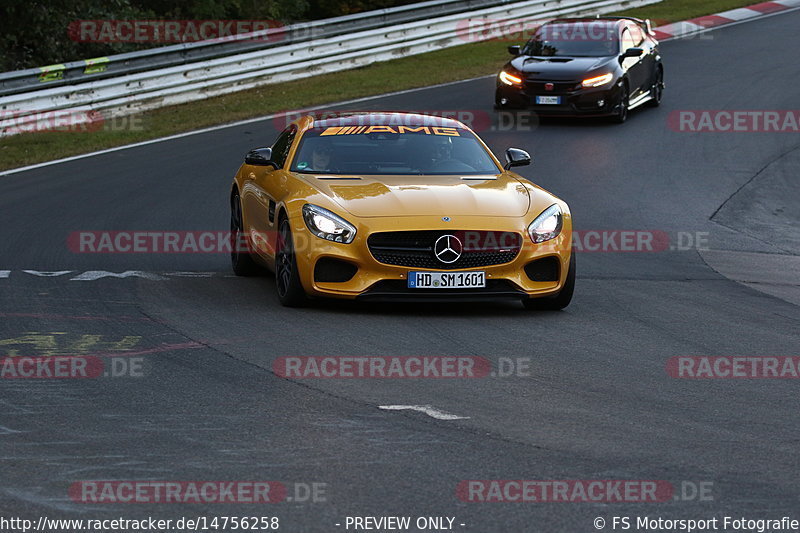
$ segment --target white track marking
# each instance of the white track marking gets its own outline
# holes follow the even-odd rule
[[[17,270],[0,270],[0,279],[16,278],[20,272],[30,276],[46,278],[61,278],[73,281],[93,281],[108,278],[117,279],[134,278],[155,281],[162,281],[175,278],[226,278],[235,276],[220,272],[194,271],[158,272],[136,271],[113,272],[100,270],[84,271],[65,270],[59,271]],[[74,277],[64,277],[74,272]]]
[[[734,9],[715,14],[718,16],[736,21],[738,21],[753,18],[757,12],[751,9],[745,7],[743,8]]]
[[[41,277],[55,277],[60,276],[71,273],[71,270],[57,271],[47,271],[27,270],[23,270],[25,273]]]
[[[698,24],[686,21],[681,21],[662,26],[656,29],[671,36],[676,37],[683,35],[697,32],[706,28]]]
[[[98,279],[109,277],[114,278],[128,278],[133,277],[156,281],[167,279],[157,274],[140,271],[127,271],[120,273],[116,273],[105,271],[88,271],[70,279],[70,281],[94,281]]]
[[[378,407],[383,410],[412,410],[420,412],[439,420],[451,420],[468,419],[471,417],[465,417],[446,413],[429,405],[383,405]]]

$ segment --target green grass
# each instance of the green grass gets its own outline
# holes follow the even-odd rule
[[[509,59],[505,49],[509,42],[490,41],[464,45],[376,64],[361,68],[290,82],[271,85],[196,102],[156,110],[135,116],[138,128],[106,128],[90,132],[54,132],[21,134],[0,140],[0,170],[8,169],[108,148],[293,109],[312,107],[334,102],[486,75],[495,73]],[[626,11],[620,14],[652,19],[657,24],[682,20],[752,4],[753,0],[665,0],[657,4]],[[488,103],[493,96],[487,94],[485,98]]]

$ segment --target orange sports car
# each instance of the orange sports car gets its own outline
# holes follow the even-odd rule
[[[532,162],[527,152],[509,147],[503,165],[480,138],[463,123],[450,119],[414,113],[347,113],[321,120],[307,115],[288,125],[271,147],[251,150],[236,174],[230,193],[233,271],[238,275],[256,275],[265,267],[274,272],[278,299],[285,306],[302,306],[311,296],[371,300],[446,300],[506,298],[521,300],[528,309],[562,309],[571,302],[575,280],[575,258],[571,251],[572,225],[568,204],[510,170]]]

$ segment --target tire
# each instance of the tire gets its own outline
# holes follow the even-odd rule
[[[275,274],[276,290],[280,303],[286,307],[301,307],[306,304],[307,298],[301,283],[295,255],[290,225],[287,217],[281,216],[279,224],[279,230],[275,260]]]
[[[257,263],[249,252],[240,250],[247,242],[244,230],[240,196],[237,191],[231,198],[231,222],[230,226],[231,234],[231,258],[232,268],[236,276],[244,276],[246,277],[259,275],[263,272],[262,268]]]
[[[569,270],[564,285],[559,293],[553,296],[538,298],[530,298],[523,301],[524,307],[530,310],[560,310],[566,308],[570,303],[572,299],[574,291],[576,272],[576,257],[573,250],[570,257]]]
[[[611,120],[615,123],[620,124],[625,123],[628,117],[629,93],[629,89],[627,83],[625,83],[622,88],[618,110],[616,114],[612,115]]]
[[[655,82],[651,88],[650,95],[651,93],[651,100],[647,103],[651,107],[659,107],[661,103],[663,92],[664,85],[663,84],[663,69],[660,67],[658,67]]]

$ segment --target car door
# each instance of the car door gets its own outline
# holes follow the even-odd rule
[[[279,168],[275,170],[272,166],[252,167],[252,171],[246,176],[242,196],[243,207],[248,225],[246,229],[249,233],[257,253],[269,261],[273,258],[277,240],[277,230],[276,209],[278,199],[282,196],[284,171],[284,167],[290,150],[296,136],[297,130],[296,125],[290,125],[278,137],[272,146],[272,159]]]
[[[641,89],[648,92],[655,81],[656,70],[658,63],[658,49],[655,41],[647,35],[647,29],[638,24],[634,24],[642,36],[642,42],[638,46],[644,50],[642,59],[645,75],[645,82],[646,86]]]
[[[629,87],[631,99],[639,94],[646,85],[649,91],[648,83],[649,79],[648,72],[645,65],[645,59],[647,55],[647,49],[640,57],[627,57],[623,59],[622,67],[628,72]],[[626,23],[622,31],[621,40],[621,53],[625,53],[628,49],[641,47],[644,40],[644,36],[640,29],[633,23],[628,24]]]

